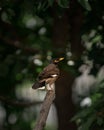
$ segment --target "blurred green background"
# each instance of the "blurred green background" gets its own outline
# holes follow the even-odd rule
[[[44,99],[45,91],[36,90],[32,90],[31,86],[35,81],[39,72],[47,65],[52,58],[59,57],[65,57],[65,59],[59,66],[61,70],[61,75],[56,84],[56,98],[54,102],[55,106],[51,112],[53,111],[45,128],[47,130],[78,130],[104,130],[104,98],[103,94],[104,88],[104,73],[103,75],[104,56],[104,1],[94,0],[26,0],[23,1],[19,0],[1,0],[0,3],[0,130],[32,130],[35,125],[38,113],[39,113],[40,105]],[[88,92],[85,96],[82,91],[84,97],[80,97],[82,98],[89,97],[91,100],[90,107],[89,105],[82,107],[78,101],[76,106],[72,100],[73,91],[74,92],[72,87],[75,81],[76,77],[80,77],[78,76],[82,76],[80,82],[76,82],[75,88],[82,86],[84,88],[88,87]],[[85,67],[84,69],[78,70],[79,67],[83,65],[84,64],[90,67],[90,71]],[[94,84],[91,85],[92,80],[88,76],[92,76],[95,81]],[[87,91],[85,88],[85,93]],[[93,89],[90,88],[93,86]],[[85,84],[90,83],[87,85]]]

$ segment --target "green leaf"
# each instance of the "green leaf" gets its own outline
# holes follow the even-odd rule
[[[85,109],[84,109],[77,113],[71,120],[72,121],[74,121],[78,119],[79,118],[84,118],[88,116],[92,111],[92,109],[87,108]]]
[[[83,122],[82,127],[81,125],[81,130],[89,130],[89,129],[92,124],[96,119],[96,115],[91,115],[88,119],[87,117],[87,121]]]
[[[49,5],[52,6],[54,2],[54,0],[48,0]]]
[[[89,0],[78,0],[78,1],[86,10],[91,11],[91,7],[88,1]]]
[[[102,37],[101,35],[98,35],[92,39],[92,42],[95,43],[101,41]]]
[[[58,3],[60,7],[65,8],[69,8],[69,0],[58,0]]]
[[[103,119],[99,117],[97,119],[97,123],[100,127],[103,123]]]

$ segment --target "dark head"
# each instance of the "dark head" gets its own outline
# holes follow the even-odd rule
[[[62,56],[61,58],[57,58],[52,60],[52,63],[56,64],[63,60],[64,58]]]

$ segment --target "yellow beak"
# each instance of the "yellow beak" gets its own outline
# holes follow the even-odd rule
[[[64,57],[60,57],[62,58],[59,58],[59,62],[60,61],[64,60]]]

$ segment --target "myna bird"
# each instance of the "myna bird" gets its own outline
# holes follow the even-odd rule
[[[35,89],[45,86],[49,85],[51,88],[51,86],[57,79],[59,77],[60,71],[58,67],[58,63],[64,59],[65,58],[55,58],[57,59],[52,60],[50,64],[43,69],[43,70],[38,76],[36,83],[33,84],[32,88]]]

